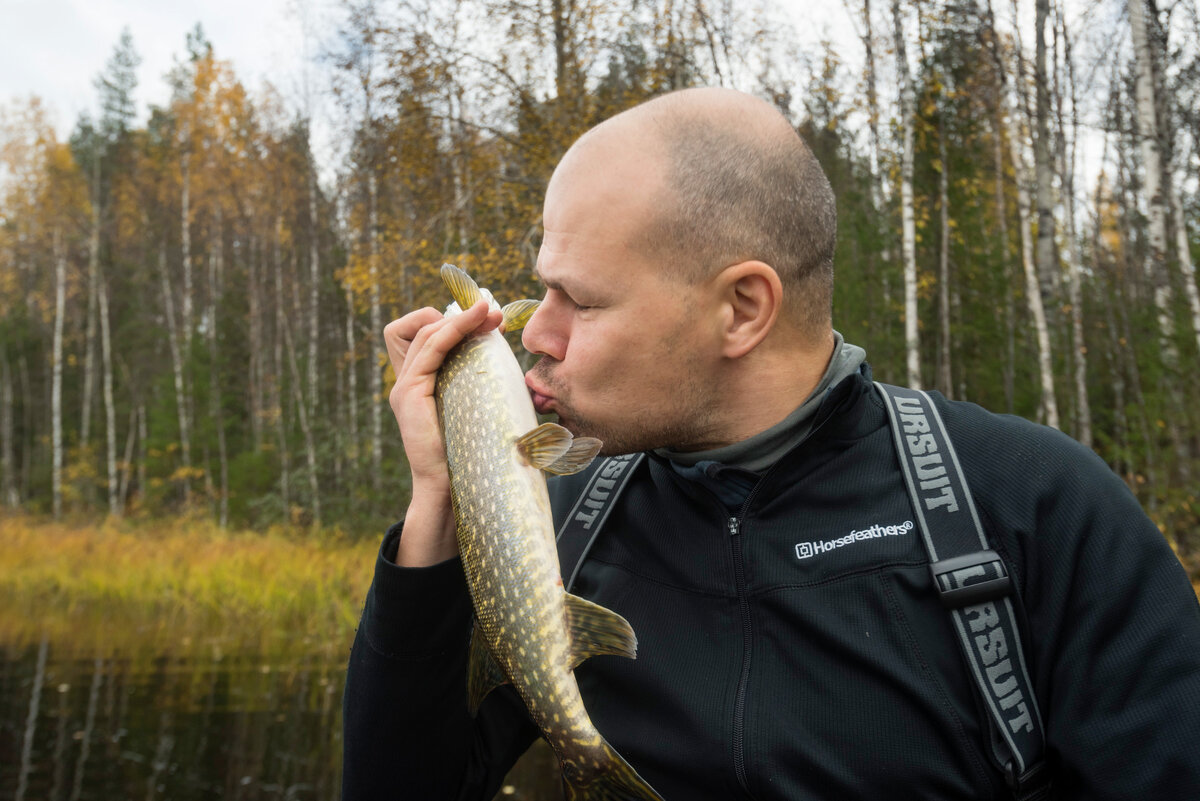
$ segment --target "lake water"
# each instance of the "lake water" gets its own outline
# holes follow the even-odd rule
[[[144,801],[281,800],[338,799],[340,794],[341,710],[346,653],[231,654],[214,641],[175,652],[143,648],[136,657],[114,653],[82,656],[45,640],[21,645],[0,645],[0,799],[19,801],[80,801],[84,799]],[[514,769],[498,799],[513,801],[561,801],[556,766],[550,750],[539,742]]]

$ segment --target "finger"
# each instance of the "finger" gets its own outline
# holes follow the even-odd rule
[[[419,331],[423,328],[443,319],[442,313],[431,307],[426,307],[414,311],[387,324],[384,329],[385,346],[392,364],[394,372],[398,375],[406,354]]]
[[[457,315],[452,315],[421,328],[417,333],[408,349],[399,375],[403,375],[406,380],[417,382],[432,378],[440,368],[450,350],[475,331],[483,329],[488,322],[489,313],[486,302],[480,301],[467,310]],[[495,328],[500,323],[494,320],[490,327]]]

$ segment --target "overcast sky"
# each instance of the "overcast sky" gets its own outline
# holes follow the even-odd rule
[[[284,92],[297,89],[303,61],[303,39],[297,0],[203,0],[199,3],[185,3],[168,0],[0,0],[0,102],[36,93],[52,111],[56,129],[64,137],[84,110],[95,112],[97,94],[91,82],[104,69],[123,28],[129,26],[137,53],[142,57],[136,96],[143,116],[148,103],[164,104],[168,94],[163,76],[185,51],[185,35],[199,21],[220,57],[232,60],[237,73],[247,87],[255,90],[265,77],[274,80]]]
[[[198,4],[169,0],[0,0],[0,103],[36,93],[48,107],[60,136],[67,136],[81,112],[95,112],[97,94],[91,82],[104,69],[123,28],[128,25],[141,60],[137,98],[143,118],[148,103],[165,104],[168,92],[163,76],[184,53],[186,33],[199,21],[220,58],[232,61],[236,74],[253,93],[268,79],[288,98],[296,101],[301,95],[305,47],[316,48],[315,40],[326,33],[336,0],[202,0]],[[796,16],[805,15],[802,31],[816,37],[823,28],[848,29],[843,5],[830,3],[828,12],[816,10],[827,4],[784,0],[780,3]],[[317,33],[305,38],[305,27]],[[314,70],[314,83],[321,80]]]

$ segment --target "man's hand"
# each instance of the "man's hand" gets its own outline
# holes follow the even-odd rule
[[[422,308],[388,324],[384,330],[385,343],[397,380],[390,393],[390,404],[397,421],[412,474],[412,496],[396,558],[397,565],[412,567],[429,566],[454,557],[457,553],[448,471],[434,396],[436,376],[448,352],[472,332],[483,333],[499,327],[502,319],[501,311],[489,312],[486,302],[480,301],[463,313],[447,317],[431,307]]]

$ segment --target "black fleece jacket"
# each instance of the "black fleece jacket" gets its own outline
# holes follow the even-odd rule
[[[946,613],[935,596],[918,532],[903,525],[914,519],[880,398],[865,377],[856,374],[828,392],[809,437],[765,474],[738,513],[732,515],[707,488],[682,477],[655,455],[642,462],[579,574],[574,591],[627,617],[639,637],[638,659],[598,656],[576,670],[586,707],[601,733],[669,801],[801,799],[998,799],[1011,797],[987,744],[987,724]],[[1092,452],[1057,431],[933,395],[957,450],[989,540],[1009,566],[1022,601],[1026,657],[1045,723],[1048,755],[1058,799],[1200,799],[1200,607],[1181,566],[1127,489]],[[345,698],[344,799],[491,799],[509,767],[537,735],[514,692],[494,691],[473,720],[465,708],[465,668],[472,610],[458,560],[423,569],[400,569],[391,562],[400,525],[386,536],[350,659]],[[861,539],[802,558],[803,543],[827,542],[874,525],[897,533]],[[578,477],[551,481],[553,506],[561,517],[581,490]]]

